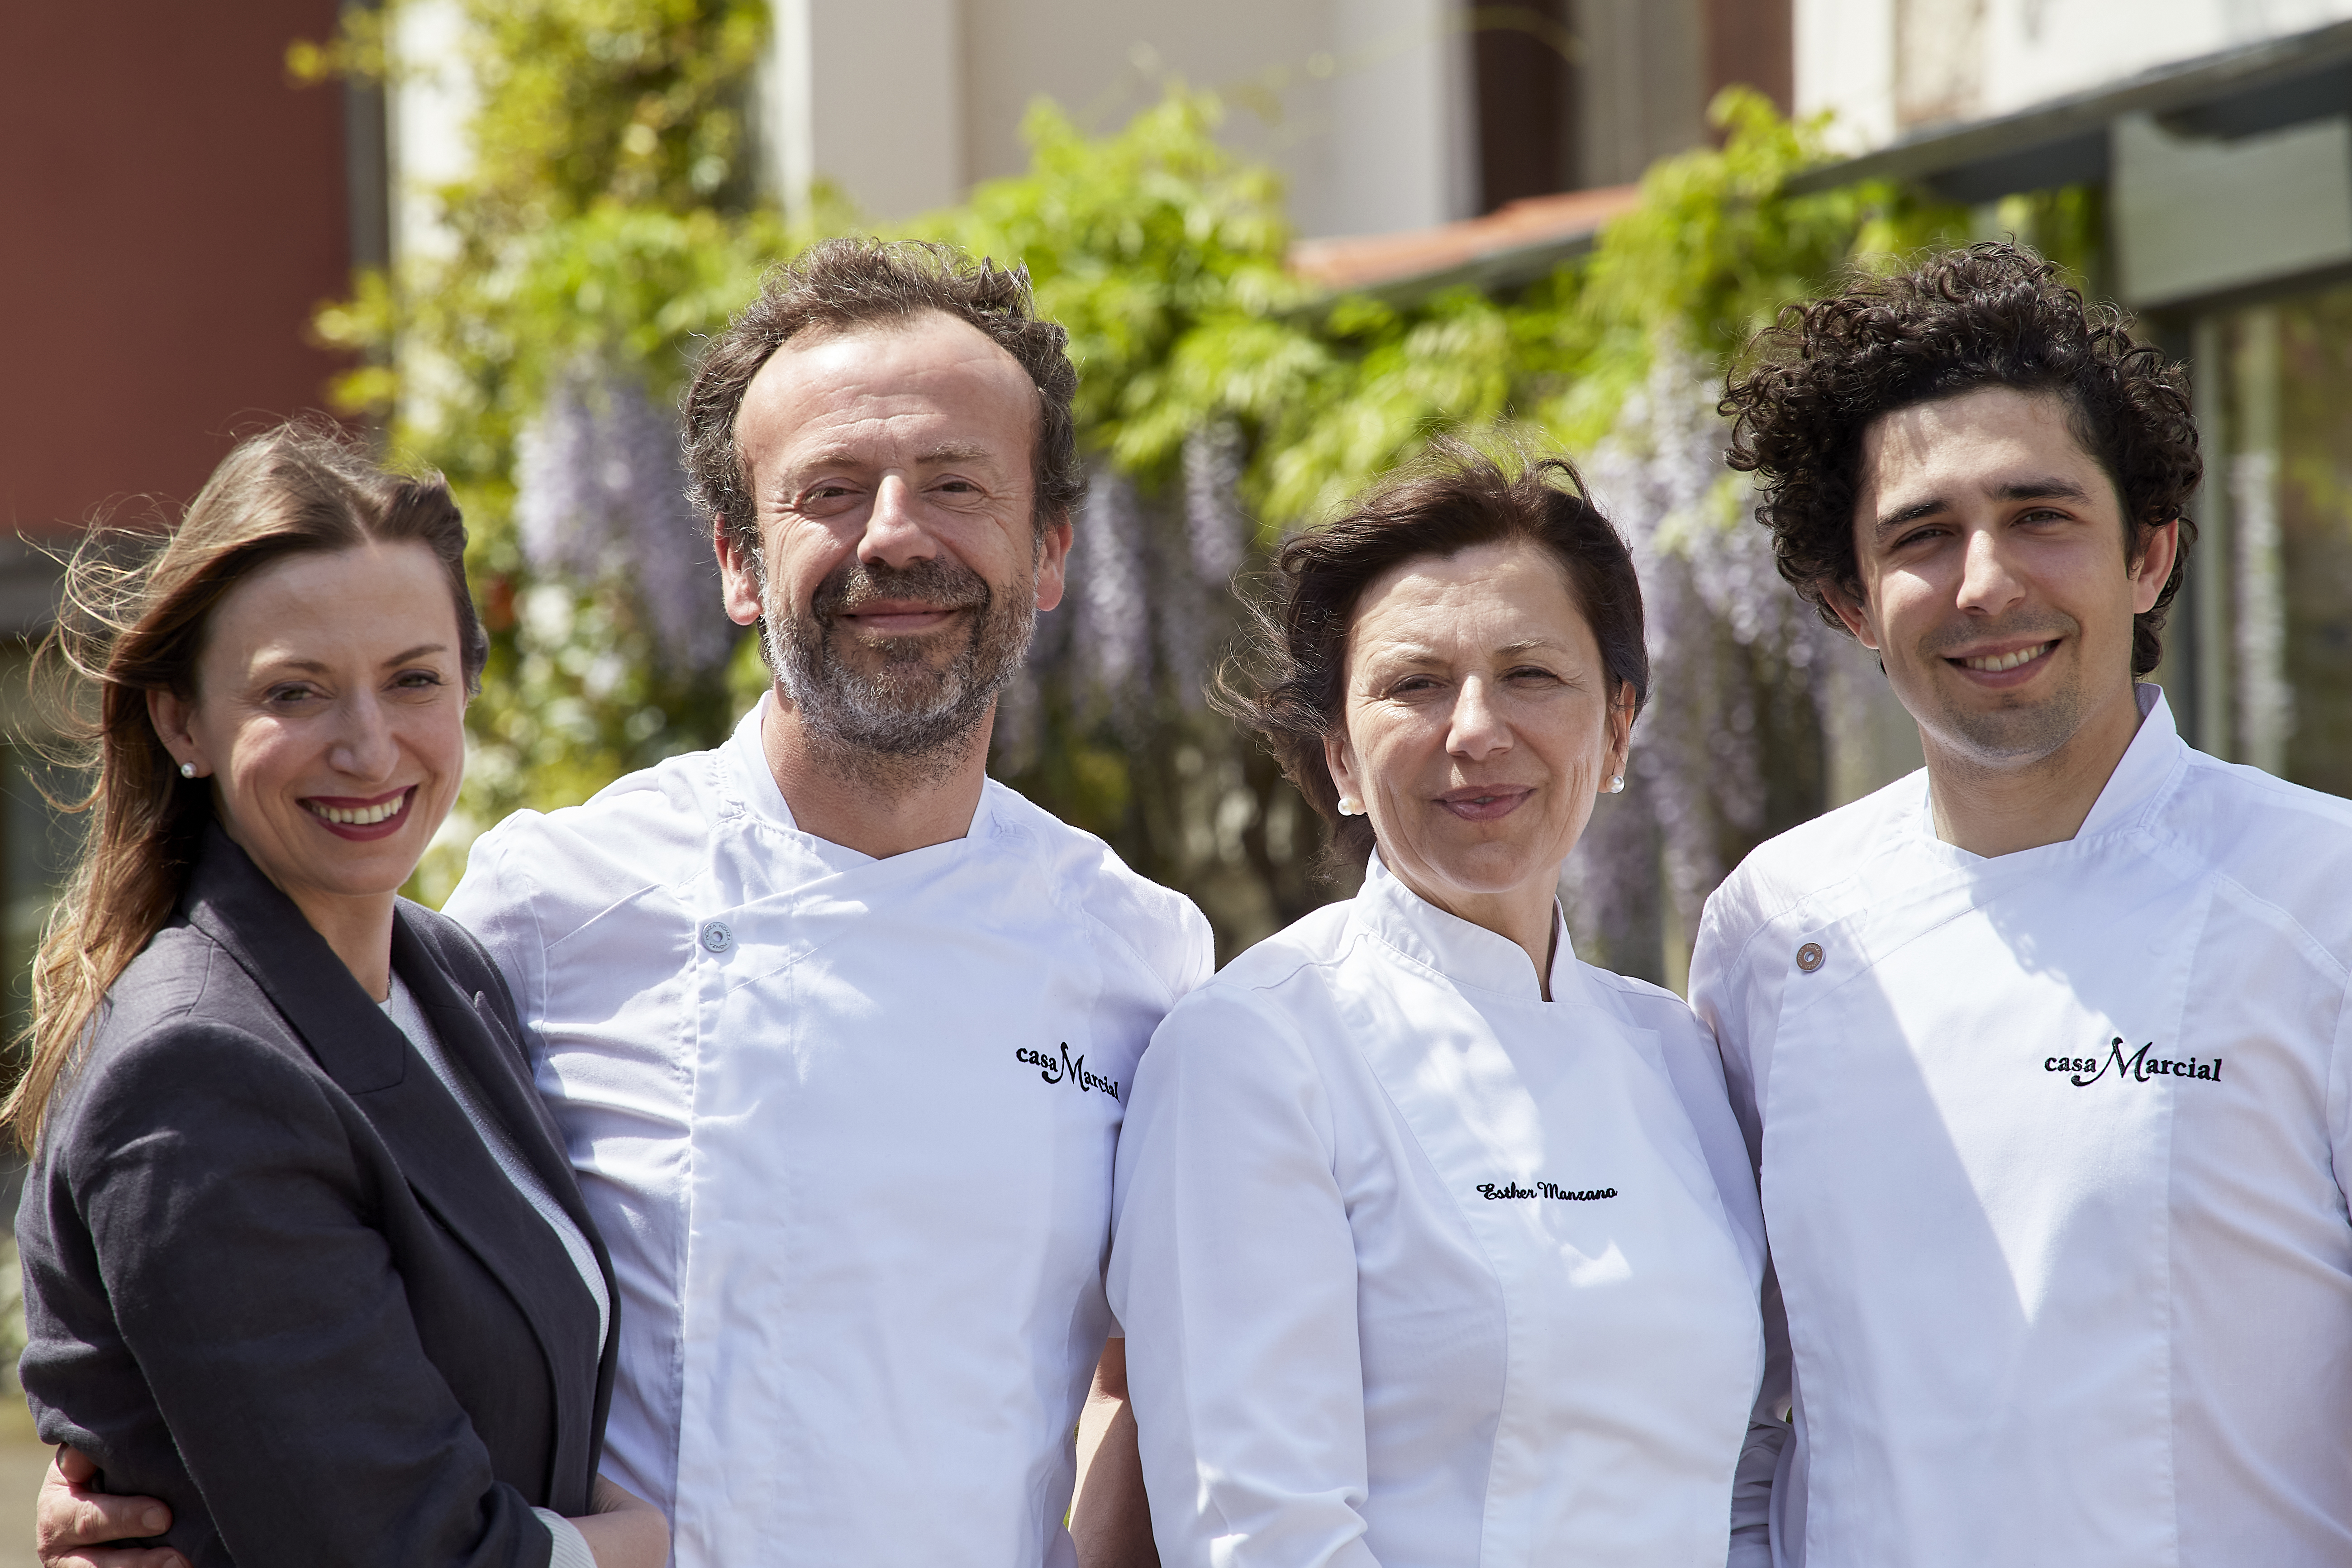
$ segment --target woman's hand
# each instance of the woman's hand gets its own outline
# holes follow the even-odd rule
[[[90,1489],[98,1467],[71,1447],[61,1446],[45,1477],[37,1500],[36,1545],[42,1568],[188,1568],[185,1558],[169,1548],[107,1548],[105,1542],[157,1536],[171,1526],[170,1508],[154,1498],[113,1495]]]
[[[669,1524],[658,1509],[599,1474],[592,1497],[593,1514],[570,1520],[593,1552],[598,1568],[664,1568],[669,1551]],[[116,1568],[115,1564],[102,1563],[94,1568]]]

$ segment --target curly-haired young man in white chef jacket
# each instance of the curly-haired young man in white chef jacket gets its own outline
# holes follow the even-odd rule
[[[2041,259],[2012,245],[1982,245],[1786,312],[1731,381],[1735,466],[1756,472],[1784,575],[1873,651],[1921,731],[1926,770],[1760,847],[1710,900],[1693,962],[1693,1002],[1715,1026],[1755,1157],[1795,1362],[1794,1430],[1775,1493],[1778,1558],[1819,1568],[2344,1564],[2352,1559],[2352,1237],[2345,1195],[2352,1174],[2352,805],[2190,751],[2149,675],[2194,530],[2184,513],[2201,472],[2183,378],[2110,310],[2087,308]]]
[[[707,350],[685,400],[688,469],[713,531],[727,613],[761,631],[775,685],[725,743],[623,778],[579,808],[516,815],[482,837],[448,906],[493,952],[538,1042],[538,1082],[554,1110],[619,1281],[620,1357],[604,1466],[671,1515],[679,1568],[1019,1568],[1124,1561],[1150,1548],[1131,1418],[1112,1413],[1071,1532],[1075,1431],[1092,1377],[1122,1398],[1124,1360],[1103,1291],[1115,1144],[1135,1063],[1162,1014],[1213,967],[1208,926],[1189,901],[1131,873],[1110,850],[984,775],[996,692],[1021,667],[1037,614],[1058,602],[1082,479],[1069,413],[1076,383],[1062,329],[1034,315],[1025,279],[935,247],[832,241],[785,268]],[[77,1545],[150,1533],[131,1500],[52,1486],[45,1498],[44,1550],[55,1561],[152,1563]]]

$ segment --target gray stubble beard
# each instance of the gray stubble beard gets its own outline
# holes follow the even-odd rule
[[[850,777],[894,794],[939,783],[960,765],[972,736],[991,717],[996,697],[1019,674],[1034,635],[1036,613],[1028,582],[1000,598],[975,572],[934,558],[903,571],[876,570],[855,559],[821,584],[805,615],[780,604],[762,559],[754,558],[761,584],[763,650],[782,694],[797,711],[802,731],[833,766]],[[849,666],[835,642],[835,613],[862,598],[880,597],[891,590],[961,604],[971,614],[966,641],[942,670],[930,663],[937,638],[887,638],[880,643],[881,667],[870,674]]]

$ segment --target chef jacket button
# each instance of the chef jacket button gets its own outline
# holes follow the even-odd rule
[[[1795,960],[1799,969],[1808,974],[1820,969],[1824,962],[1825,954],[1822,946],[1814,942],[1807,942],[1798,949]]]
[[[725,922],[714,920],[705,924],[700,932],[700,943],[707,951],[714,954],[723,954],[731,949],[735,941],[734,934]]]

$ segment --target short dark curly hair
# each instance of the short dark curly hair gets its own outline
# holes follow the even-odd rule
[[[770,273],[759,296],[709,342],[681,399],[684,457],[690,498],[715,527],[722,525],[746,549],[758,545],[755,509],[734,428],[751,382],[782,343],[801,331],[903,321],[930,310],[967,321],[1007,352],[1029,375],[1038,393],[1039,420],[1033,457],[1033,522],[1039,532],[1069,519],[1086,491],[1086,477],[1077,452],[1072,406],[1077,384],[1064,328],[1035,314],[1026,268],[1002,268],[987,258],[975,263],[954,247],[935,243],[841,237],[818,244]]]
[[[1422,557],[1445,558],[1482,544],[1521,540],[1539,544],[1559,560],[1595,641],[1615,698],[1629,689],[1635,714],[1647,700],[1650,678],[1640,582],[1627,543],[1591,500],[1574,466],[1563,458],[1525,455],[1510,468],[1454,438],[1440,437],[1417,462],[1366,490],[1334,521],[1293,536],[1280,551],[1246,650],[1221,671],[1211,695],[1214,706],[1257,733],[1330,832],[1323,869],[1362,868],[1376,840],[1368,816],[1340,816],[1323,741],[1344,724],[1346,653],[1357,610],[1366,588],[1393,567]]]
[[[1759,519],[1772,531],[1779,570],[1831,625],[1843,627],[1822,596],[1827,586],[1860,598],[1853,514],[1864,436],[1876,420],[1905,408],[1995,385],[2063,397],[2075,439],[2115,484],[2125,515],[2126,560],[2139,558],[2143,528],[2179,523],[2177,561],[2153,607],[2134,621],[2133,675],[2150,674],[2162,658],[2161,627],[2182,582],[2197,527],[2184,511],[2202,479],[2202,466],[2184,369],[2134,336],[2130,319],[2110,305],[2087,305],[2053,264],[2016,242],[1988,242],[1938,253],[1895,277],[1859,277],[1834,296],[1788,305],[1732,368],[1720,412],[1735,420],[1728,465],[1759,476]]]

